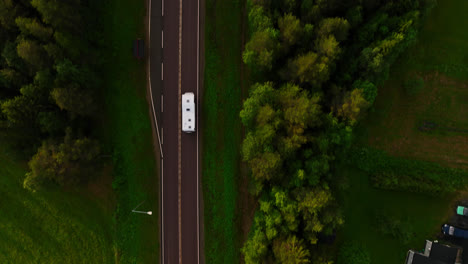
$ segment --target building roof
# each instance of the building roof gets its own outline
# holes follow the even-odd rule
[[[448,264],[451,264],[456,262],[457,255],[458,251],[458,248],[451,247],[437,243],[433,243],[429,257],[433,259],[439,260]]]
[[[409,264],[448,264],[450,263],[443,262],[439,260],[436,259],[432,259],[423,255],[417,253],[415,254],[414,254],[412,262]]]

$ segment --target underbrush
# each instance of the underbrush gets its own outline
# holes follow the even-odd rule
[[[450,193],[463,187],[468,181],[468,172],[460,169],[444,167],[436,163],[390,156],[383,151],[368,147],[356,147],[350,150],[348,163],[370,174],[371,180],[374,186],[382,189],[401,190],[436,195]]]

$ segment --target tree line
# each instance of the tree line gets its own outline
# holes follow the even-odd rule
[[[96,165],[96,159],[100,154],[99,142],[91,137],[92,126],[98,107],[99,68],[100,62],[99,49],[102,45],[94,1],[78,0],[59,1],[49,0],[0,0],[0,135],[29,160],[30,171],[24,181],[25,187],[35,190],[46,184],[54,184],[62,186],[71,185],[84,180],[89,176]]]
[[[377,87],[387,78],[390,65],[401,52],[415,40],[420,22],[435,3],[431,0],[395,0],[391,1],[369,0],[334,0],[330,1],[314,0],[247,0],[249,37],[242,55],[243,62],[248,65],[256,82],[252,87],[240,113],[241,120],[246,129],[246,135],[242,145],[242,156],[249,166],[251,173],[251,190],[258,198],[259,204],[248,240],[241,249],[246,263],[330,263],[334,261],[333,257],[319,254],[320,245],[333,239],[336,231],[346,221],[334,195],[339,183],[334,176],[335,160],[343,158],[351,142],[352,128],[362,112],[373,103],[377,94]],[[339,259],[339,263],[350,263]]]

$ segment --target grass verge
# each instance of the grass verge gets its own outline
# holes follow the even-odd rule
[[[238,200],[239,196],[238,187],[241,173],[240,164],[241,125],[239,115],[241,104],[242,89],[241,76],[241,51],[242,37],[243,1],[235,1],[206,0],[205,45],[205,75],[204,98],[202,104],[203,132],[203,164],[202,175],[204,199],[205,253],[205,263],[240,263],[241,236],[239,233],[241,221],[238,217],[242,210],[239,206]]]
[[[105,43],[110,48],[105,55],[104,79],[104,92],[106,117],[102,127],[102,139],[105,143],[105,150],[112,154],[113,168],[113,181],[112,186],[116,193],[117,199],[117,206],[115,214],[115,245],[117,253],[117,259],[119,263],[159,263],[158,216],[158,181],[155,158],[153,151],[152,135],[147,102],[145,98],[146,92],[146,78],[144,62],[135,60],[132,55],[132,43],[134,39],[144,37],[145,2],[128,0],[104,1],[106,7],[101,21],[104,21]],[[152,216],[137,214],[131,212],[139,203],[145,201],[137,210],[148,211],[154,211]]]

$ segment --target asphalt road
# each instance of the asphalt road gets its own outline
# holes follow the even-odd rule
[[[150,76],[152,107],[152,111],[156,121],[158,138],[161,148],[161,256],[163,264],[184,263],[199,263],[199,239],[198,144],[199,119],[198,76],[199,72],[198,43],[198,2],[186,0],[150,0]],[[191,92],[195,94],[197,124],[195,133],[188,134],[181,132],[181,108],[180,103],[181,93]],[[182,1],[182,13],[180,7]]]

